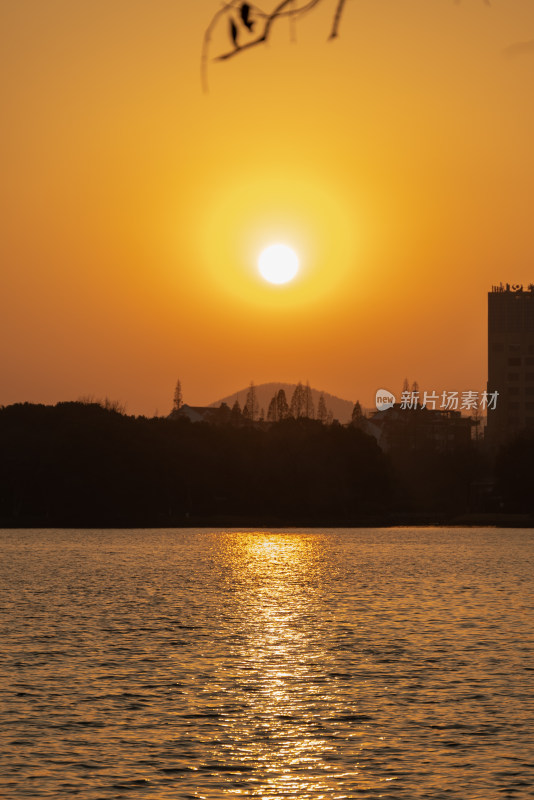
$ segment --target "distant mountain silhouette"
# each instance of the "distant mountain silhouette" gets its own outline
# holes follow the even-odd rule
[[[316,413],[319,397],[323,393],[327,409],[332,411],[333,417],[343,423],[350,422],[354,404],[354,402],[342,399],[326,392],[311,388]],[[285,391],[288,404],[290,403],[296,384],[270,382],[256,385],[255,386],[259,410],[263,408],[266,416],[272,396],[281,389]],[[242,409],[244,407],[249,386],[210,404],[213,407],[219,407],[224,402],[231,408],[237,398]]]

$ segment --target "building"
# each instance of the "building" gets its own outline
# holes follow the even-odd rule
[[[186,418],[193,422],[197,422],[210,421],[210,418],[213,413],[214,409],[210,407],[200,406],[191,406],[187,404],[182,404],[178,410],[173,410],[168,417],[173,419]]]
[[[187,404],[182,404],[179,409],[175,409],[169,414],[169,418],[174,420],[187,419],[192,423],[203,422],[215,425],[234,425],[253,424],[244,419],[240,411],[236,412],[230,409],[227,404],[223,402],[219,407],[209,406],[191,406]]]
[[[470,444],[473,421],[470,417],[463,417],[459,411],[451,410],[446,411],[424,408],[420,406],[410,409],[402,408],[401,404],[395,404],[393,407],[375,412],[369,420],[365,420],[366,426],[358,425],[366,432],[374,436],[383,451],[406,453],[410,451],[419,452],[425,451],[444,452],[454,452]]]
[[[501,284],[492,288],[488,295],[488,394],[498,392],[494,410],[488,406],[487,417],[487,437],[490,445],[497,446],[507,441],[524,428],[534,428],[534,284],[529,284],[526,290],[522,285]]]

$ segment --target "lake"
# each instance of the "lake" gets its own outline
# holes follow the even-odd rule
[[[236,530],[9,530],[0,531],[1,621],[0,796],[11,798],[148,798],[155,800],[246,798],[381,798],[482,800],[534,798],[534,664],[532,630],[534,531],[517,529],[427,528]]]

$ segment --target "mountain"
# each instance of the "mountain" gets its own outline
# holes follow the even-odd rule
[[[317,411],[318,399],[323,393],[327,409],[332,411],[333,417],[343,423],[350,422],[354,403],[324,392],[311,388],[315,411]],[[285,391],[288,404],[290,404],[292,395],[297,384],[279,383],[272,382],[256,385],[255,387],[259,410],[263,409],[266,417],[270,401],[274,394],[281,389]],[[209,404],[212,407],[219,407],[223,402],[232,407],[237,397],[242,410],[245,404],[249,387],[248,386],[232,394]]]

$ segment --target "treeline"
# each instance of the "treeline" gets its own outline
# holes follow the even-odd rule
[[[386,524],[391,513],[453,514],[473,510],[473,489],[481,470],[480,458],[474,447],[460,453],[439,453],[386,454],[357,426],[323,425],[317,420],[287,418],[274,424],[233,426],[191,422],[179,416],[175,419],[132,417],[94,403],[68,402],[50,406],[21,404],[0,408],[0,526],[125,526],[173,526],[201,524],[296,524],[355,525],[375,521]],[[533,461],[530,457],[530,480],[534,477]]]
[[[316,410],[313,398],[312,391],[308,381],[305,386],[299,381],[296,385],[289,401],[283,388],[274,393],[269,403],[267,411],[259,405],[254,381],[250,383],[243,408],[242,409],[237,398],[231,408],[226,403],[222,403],[218,410],[220,418],[230,423],[238,424],[242,419],[254,422],[278,422],[289,418],[298,419],[316,419],[324,424],[332,424],[334,420],[333,412],[327,407],[323,392],[319,396]],[[180,380],[178,380],[173,397],[173,409],[175,413],[179,412],[183,404],[183,394]],[[355,406],[361,411],[361,405],[357,402]]]
[[[158,418],[130,417],[94,404],[68,402],[53,406],[15,405],[0,409],[0,524],[89,526],[180,525],[190,520],[238,518],[279,519],[283,521],[350,520],[359,515],[377,513],[388,507],[392,487],[388,461],[373,439],[358,430],[334,426],[326,427],[315,421],[289,419],[266,428],[250,425],[236,427]]]

